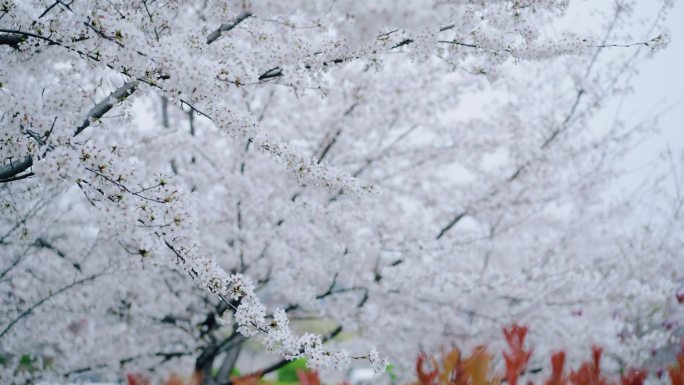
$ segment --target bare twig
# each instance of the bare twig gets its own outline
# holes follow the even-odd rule
[[[35,303],[21,313],[10,322],[0,333],[0,338],[7,334],[17,322],[26,317],[30,315],[34,310],[42,305],[46,302],[55,297],[70,289],[81,285],[94,280],[99,277],[105,274],[104,271],[89,276],[73,282],[63,287],[56,291],[52,292]]]
[[[242,12],[232,21],[228,23],[223,24],[217,29],[210,33],[207,37],[207,44],[210,44],[217,40],[223,32],[228,32],[234,28],[240,23],[246,19],[252,16],[252,14],[248,12]]]

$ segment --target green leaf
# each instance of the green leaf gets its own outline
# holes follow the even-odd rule
[[[277,380],[283,382],[298,382],[297,369],[304,370],[308,370],[307,365],[307,359],[301,358],[292,361],[278,370],[277,373]]]
[[[29,354],[25,354],[21,356],[19,362],[21,366],[23,366],[30,367],[33,361],[33,359],[31,355]]]
[[[386,368],[386,373],[388,374],[390,378],[390,382],[394,384],[395,383],[396,383],[398,378],[397,377],[396,373],[394,371],[394,366],[393,364],[389,364]]]

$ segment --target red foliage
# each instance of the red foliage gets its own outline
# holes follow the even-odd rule
[[[203,377],[201,373],[196,371],[192,375],[187,382],[181,377],[175,374],[171,374],[165,382],[163,382],[163,385],[201,385]],[[141,374],[139,373],[127,373],[126,376],[127,385],[150,385],[150,380]],[[242,382],[235,382],[234,380],[234,384],[239,385],[252,385]]]
[[[487,353],[484,346],[479,346],[473,350],[470,356],[462,356],[460,350],[455,348],[444,354],[442,359],[443,367],[439,366],[437,360],[432,356],[421,354],[416,358],[416,372],[418,380],[414,385],[500,385],[500,376],[490,373],[491,356]],[[593,346],[591,359],[582,363],[578,369],[566,375],[564,369],[566,354],[562,351],[554,353],[551,357],[551,375],[544,381],[544,385],[644,385],[648,373],[642,370],[632,369],[621,375],[619,383],[615,381],[609,381],[601,371],[602,348]],[[524,371],[529,362],[532,352],[531,348],[525,349],[525,338],[528,330],[525,326],[513,325],[503,330],[508,349],[503,351],[503,355],[505,367],[505,378],[509,385],[518,385],[519,378]],[[684,385],[684,339],[683,337],[681,353],[677,356],[677,360],[668,370],[672,385]],[[529,379],[526,385],[535,385]]]
[[[517,385],[518,378],[525,368],[532,354],[532,349],[526,350],[524,348],[524,341],[528,330],[527,327],[514,324],[514,325],[509,328],[504,328],[503,331],[506,341],[511,352],[503,352],[506,370],[506,378],[509,384],[510,385]]]
[[[677,357],[677,362],[671,365],[668,369],[668,373],[670,377],[672,385],[684,385],[684,347],[681,353]]]
[[[486,348],[483,346],[477,346],[474,350],[470,357],[464,361],[464,366],[466,374],[470,377],[470,385],[498,385],[499,381],[495,379],[492,381],[487,380],[490,368],[491,356],[486,352]]]
[[[263,374],[260,370],[259,372],[252,373],[241,376],[231,377],[231,382],[235,385],[258,385]],[[200,382],[198,385],[202,383]]]
[[[440,375],[440,380],[441,384],[452,385],[467,385],[467,375],[465,371],[465,368],[461,360],[460,350],[454,347],[449,353],[445,355],[443,360],[444,370]]]
[[[441,367],[435,357],[421,353],[416,359],[416,372],[418,380],[414,385],[501,385],[500,376],[490,373],[492,358],[484,346],[477,346],[469,356],[463,356],[458,348],[454,348],[443,355]],[[564,369],[566,354],[562,351],[554,353],[551,357],[551,375],[544,381],[544,385],[608,385],[618,385],[618,382],[610,382],[601,372],[602,348],[593,346],[591,359],[582,363],[578,369],[566,375]],[[515,325],[502,329],[508,349],[503,351],[505,370],[505,378],[509,385],[518,385],[518,380],[528,364],[533,350],[524,346],[528,327]],[[684,339],[682,339],[682,349],[675,362],[667,369],[672,385],[684,385]],[[642,370],[630,369],[620,377],[619,385],[644,385],[648,373]],[[321,385],[320,377],[316,371],[296,370],[300,385]],[[203,377],[200,372],[195,372],[186,384],[182,378],[172,374],[163,385],[201,385]],[[260,385],[263,372],[257,372],[239,377],[230,377],[234,385]],[[127,385],[150,385],[150,380],[138,373],[126,373]],[[529,379],[526,385],[535,385]]]
[[[549,378],[546,380],[545,385],[566,385],[568,381],[568,377],[563,374],[564,369],[565,357],[565,352],[561,351],[552,355],[551,360],[552,372]]]
[[[571,372],[569,378],[573,385],[608,385],[610,384],[606,378],[602,376],[600,366],[601,357],[602,353],[602,349],[596,346],[592,347],[592,360],[582,363],[579,369],[576,371]]]
[[[143,376],[142,374],[138,373],[127,373],[126,376],[127,384],[130,385],[150,385],[150,380]]]
[[[171,374],[164,384],[165,385],[185,385],[185,381],[182,378],[175,374]]]
[[[425,361],[427,357],[425,354],[422,353],[417,356],[416,362],[416,371],[420,385],[435,385],[435,380],[439,374],[439,369],[437,361],[434,357],[430,357],[430,364],[433,370],[429,372],[424,372]]]
[[[299,382],[300,385],[321,385],[320,378],[316,371],[312,371],[297,369],[296,371]]]
[[[647,376],[647,372],[642,370],[630,369],[626,373],[622,375],[620,381],[621,385],[643,385]]]

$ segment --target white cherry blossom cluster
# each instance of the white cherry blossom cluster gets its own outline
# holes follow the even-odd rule
[[[502,326],[514,322],[528,323],[538,352],[568,347],[569,357],[581,358],[591,343],[601,343],[613,358],[609,365],[653,364],[643,351],[665,351],[682,333],[681,324],[682,243],[681,196],[664,194],[667,176],[638,193],[618,199],[609,196],[610,184],[618,178],[620,156],[656,128],[649,123],[616,122],[609,127],[594,124],[602,109],[630,89],[628,81],[647,51],[661,49],[669,39],[661,27],[672,1],[665,1],[645,28],[633,24],[636,2],[584,4],[597,14],[585,16],[591,31],[566,19],[583,4],[564,0],[496,1],[214,1],[0,1],[0,256],[0,322],[0,377],[20,384],[47,379],[78,381],[94,378],[117,380],[122,371],[152,371],[159,377],[179,368],[201,368],[209,383],[226,377],[243,337],[257,338],[282,361],[305,357],[313,368],[343,368],[354,359],[366,359],[377,372],[388,364],[374,348],[366,355],[369,340],[402,368],[409,368],[418,350],[497,340]],[[329,336],[292,332],[299,317],[327,318],[360,339],[328,342]]]

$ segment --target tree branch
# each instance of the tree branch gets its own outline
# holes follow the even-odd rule
[[[284,366],[288,364],[292,360],[283,359],[261,370],[255,372],[250,375],[259,375],[260,378],[269,373],[279,369]],[[338,326],[328,335],[323,338],[323,342],[327,342],[327,341],[332,339],[341,333],[343,329],[342,326]],[[219,385],[234,385],[232,379],[226,382]]]
[[[102,118],[113,107],[116,102],[123,101],[135,91],[138,84],[137,80],[126,82],[126,83],[113,92],[106,98],[96,105],[88,112],[87,116],[82,125],[77,128],[73,136],[77,136],[86,128],[90,126],[92,121]]]
[[[19,174],[24,171],[30,168],[33,164],[33,157],[29,155],[22,159],[17,162],[14,162],[10,159],[9,163],[0,167],[0,183],[5,183],[16,179]]]
[[[570,120],[574,115],[584,93],[584,89],[579,89],[576,94],[576,98],[570,111],[562,123],[561,127],[553,131],[551,135],[545,141],[540,148],[543,149],[547,147],[550,143],[554,141],[559,134],[563,132],[568,128]]]
[[[54,292],[52,292],[35,303],[25,310],[10,322],[0,333],[0,338],[7,334],[12,327],[19,321],[24,318],[28,316],[37,308],[49,300],[68,290],[72,288],[83,284],[93,280],[104,274],[104,272],[100,272],[84,278],[73,282],[70,284],[65,286]]]
[[[124,100],[133,93],[136,89],[138,82],[136,79],[128,82],[113,92],[106,98],[92,108],[88,113],[84,121],[76,130],[73,136],[77,136],[86,128],[90,126],[92,121],[103,117],[106,113],[110,111],[116,102]],[[22,179],[33,175],[33,173],[18,175],[33,166],[33,157],[29,155],[19,161],[15,162],[10,161],[9,163],[0,167],[0,183],[5,183]],[[34,137],[39,144],[42,144],[40,138],[37,139]]]
[[[448,224],[441,229],[439,233],[436,237],[436,240],[438,240],[447,232],[460,221],[463,217],[467,215],[467,213],[461,213],[457,215],[456,215]]]
[[[252,16],[252,14],[248,12],[241,12],[232,22],[223,24],[217,29],[210,33],[207,37],[207,44],[210,44],[217,40],[223,32],[228,32],[234,28],[240,23],[246,19]]]
[[[25,40],[25,39],[22,35],[18,34],[17,34],[3,33],[5,34],[0,34],[0,45],[7,45],[14,48],[17,48],[19,44]]]

